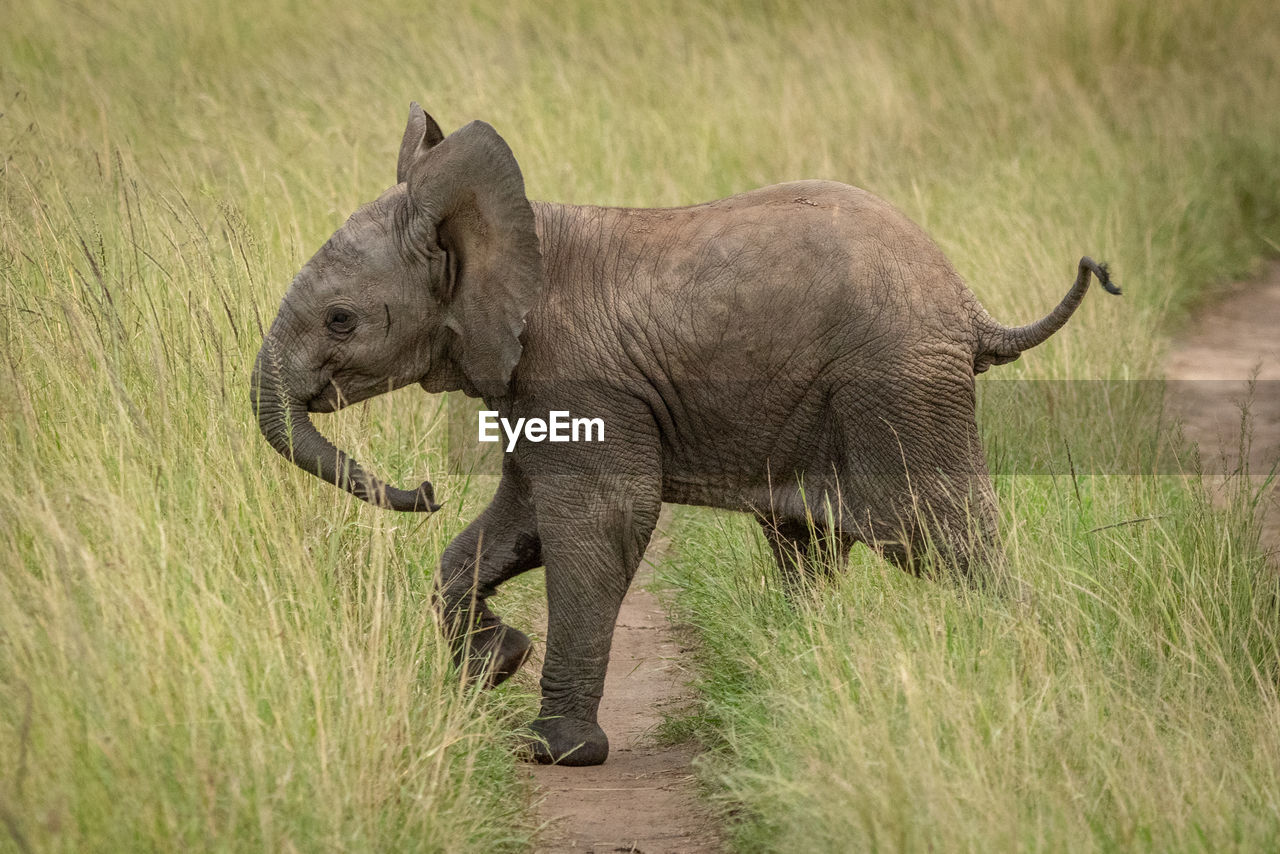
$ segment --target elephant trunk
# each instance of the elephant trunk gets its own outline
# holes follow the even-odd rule
[[[326,439],[311,422],[306,403],[290,392],[281,378],[281,365],[269,340],[258,354],[253,373],[251,395],[260,430],[272,448],[299,467],[375,506],[402,511],[424,512],[438,510],[431,483],[425,480],[414,492],[389,486],[366,472],[358,463]]]

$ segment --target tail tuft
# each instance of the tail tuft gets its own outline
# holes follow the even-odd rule
[[[1097,265],[1094,271],[1098,278],[1101,286],[1109,293],[1115,295],[1122,295],[1122,289],[1111,280],[1108,265],[1103,263]]]

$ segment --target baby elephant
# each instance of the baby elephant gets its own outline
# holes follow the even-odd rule
[[[975,422],[974,375],[1044,341],[1069,320],[1095,274],[1108,291],[1119,294],[1103,266],[1083,257],[1071,291],[1049,315],[1027,326],[1007,328],[990,317],[926,234],[889,204],[865,191],[825,180],[786,183],[683,209],[626,209],[530,202],[511,149],[490,125],[476,121],[448,135],[414,102],[399,153],[396,185],[354,213],[302,269],[287,292],[253,367],[252,398],[261,431],[274,449],[299,466],[377,506],[406,511],[437,510],[430,483],[408,491],[387,486],[326,440],[310,422],[309,412],[327,412],[412,383],[432,393],[461,389],[513,426],[521,419],[600,419],[604,430],[584,431],[577,442],[554,441],[532,420],[510,450],[504,434],[502,478],[489,506],[444,551],[438,579],[438,605],[460,661],[495,685],[513,673],[529,655],[529,638],[504,624],[485,602],[502,581],[544,564],[550,622],[533,752],[538,761],[588,766],[605,761],[609,743],[597,720],[615,618],[665,501],[745,511],[756,516],[785,576],[808,572],[815,553],[843,554],[860,541],[910,569],[927,553],[965,572],[996,558],[996,509]]]

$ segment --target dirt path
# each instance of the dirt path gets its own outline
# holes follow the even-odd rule
[[[1238,466],[1242,403],[1248,396],[1250,377],[1256,373],[1256,383],[1250,403],[1252,419],[1252,443],[1249,455],[1250,470],[1259,483],[1280,457],[1280,264],[1272,264],[1261,278],[1239,285],[1221,301],[1193,315],[1184,335],[1177,340],[1165,367],[1174,409],[1183,417],[1186,437],[1198,443],[1206,471],[1217,475]],[[1280,548],[1280,491],[1272,489],[1264,510],[1264,542],[1274,551]]]
[[[664,508],[663,516],[619,616],[599,719],[611,742],[610,756],[604,765],[590,768],[533,767],[529,770],[540,791],[539,816],[545,827],[539,852],[642,852],[646,854],[702,854],[721,850],[715,822],[698,800],[690,762],[696,751],[692,745],[661,746],[654,735],[664,710],[678,708],[689,700],[678,643],[656,598],[645,588],[652,581],[654,568],[670,544],[666,532],[670,511]]]

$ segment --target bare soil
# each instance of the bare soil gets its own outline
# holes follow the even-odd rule
[[[716,820],[699,801],[690,762],[697,752],[693,744],[662,745],[655,734],[665,710],[677,711],[692,700],[687,677],[681,665],[680,646],[656,597],[645,588],[653,581],[653,572],[669,545],[666,529],[670,512],[665,510],[618,618],[598,721],[610,738],[610,755],[605,765],[586,768],[531,766],[529,771],[539,790],[538,814],[544,825],[539,852],[642,852],[646,854],[701,854],[723,850]]]
[[[1233,472],[1241,466],[1242,407],[1249,409],[1247,465],[1257,487],[1262,485],[1280,457],[1280,264],[1273,264],[1258,279],[1236,285],[1222,300],[1193,313],[1182,336],[1177,339],[1165,365],[1173,411],[1182,418],[1185,436],[1198,444],[1205,471],[1217,475]],[[1260,504],[1263,515],[1263,541],[1275,555],[1280,547],[1280,494],[1272,485],[1269,496]]]

